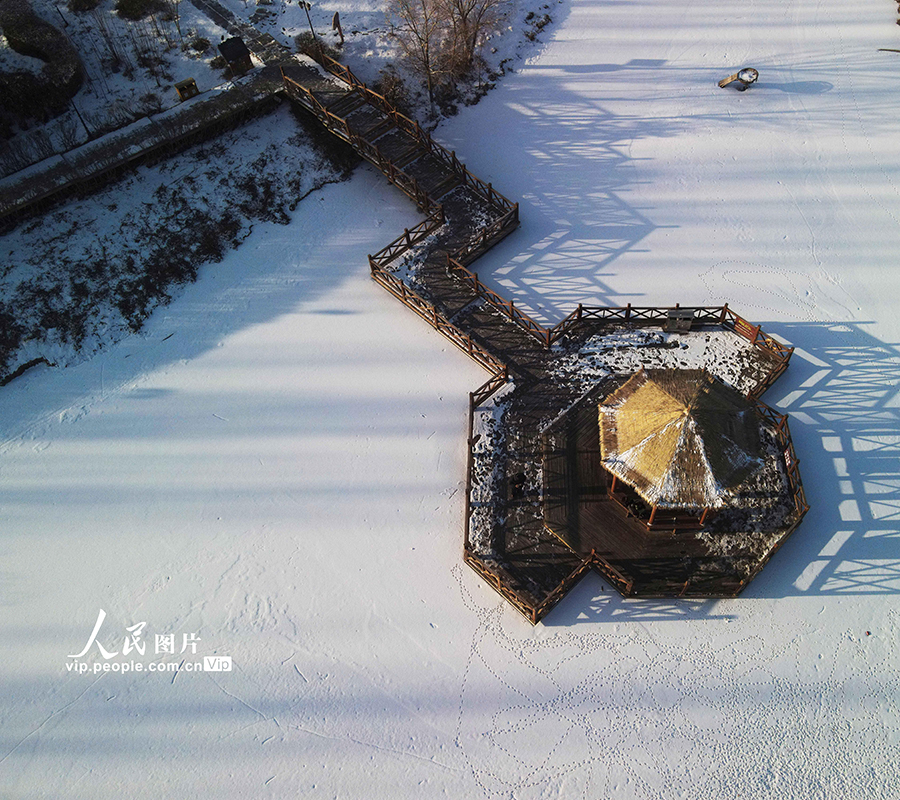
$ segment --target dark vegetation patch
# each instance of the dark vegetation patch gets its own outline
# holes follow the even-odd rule
[[[140,328],[154,309],[169,302],[183,286],[195,280],[202,264],[217,262],[243,242],[257,220],[286,225],[298,203],[314,188],[347,177],[359,160],[353,151],[295,110],[296,130],[277,145],[260,137],[260,144],[248,157],[246,148],[235,148],[250,133],[244,128],[202,144],[158,166],[161,176],[131,176],[92,198],[94,219],[115,218],[112,232],[103,232],[103,225],[83,224],[81,214],[66,206],[17,228],[15,241],[0,237],[0,249],[6,264],[0,271],[0,380],[10,375],[27,356],[21,347],[33,341],[32,351],[58,361],[54,348],[83,353]],[[129,185],[138,180],[157,183],[141,188]],[[269,126],[268,118],[256,124]]]
[[[133,21],[143,19],[151,14],[165,11],[165,4],[160,0],[116,0],[115,9],[120,17]]]
[[[211,43],[207,38],[198,36],[191,41],[190,45],[191,49],[198,53],[204,53],[209,50]]]
[[[70,100],[82,85],[84,74],[81,60],[66,36],[57,29],[34,14],[26,2],[0,2],[0,29],[13,50],[23,55],[39,59],[44,63],[39,75],[23,72],[0,72],[0,138],[10,138],[15,127],[33,121],[44,122],[64,112]]]
[[[294,40],[297,51],[317,61],[321,61],[321,55],[325,55],[339,62],[341,54],[338,49],[325,42],[319,37],[314,38],[311,32],[303,32],[295,36]]]

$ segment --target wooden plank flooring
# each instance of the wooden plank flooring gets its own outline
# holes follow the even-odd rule
[[[550,424],[577,401],[574,388],[555,379],[552,367],[557,356],[502,311],[503,299],[482,297],[449,266],[445,254],[465,250],[465,265],[510,232],[507,228],[485,235],[493,220],[502,221],[508,208],[474,190],[468,179],[431,154],[425,141],[377,118],[380,109],[363,109],[350,103],[331,107],[348,109],[346,126],[377,143],[381,155],[416,181],[432,200],[440,198],[446,223],[420,257],[410,284],[442,317],[504,363],[516,386],[504,417],[504,452],[496,456],[504,465],[494,492],[495,520],[490,551],[476,568],[484,576],[500,583],[503,591],[534,622],[576,582],[590,563],[625,593],[652,596],[730,596],[743,586],[727,559],[713,555],[695,531],[651,531],[607,496],[606,473],[600,464],[597,396],[581,401],[576,412],[562,415],[560,423]],[[618,324],[597,319],[580,322],[555,346],[572,352],[589,336]],[[543,500],[521,495],[519,478],[539,463],[543,464]],[[609,393],[611,386],[599,386],[595,392]]]
[[[276,74],[289,78],[282,86],[289,97],[318,117],[326,128],[352,145],[430,213],[439,200],[446,222],[417,254],[419,265],[406,288],[431,304],[423,315],[443,318],[445,335],[467,344],[471,356],[471,340],[504,363],[516,386],[504,419],[504,475],[500,476],[495,503],[498,522],[493,533],[493,555],[478,568],[484,577],[497,580],[529,609],[534,622],[575,583],[591,562],[604,575],[626,576],[628,591],[646,595],[723,596],[736,593],[743,585],[722,556],[713,556],[695,533],[650,531],[607,497],[606,473],[600,465],[597,395],[611,390],[605,383],[579,402],[574,388],[555,379],[552,367],[557,355],[502,312],[503,298],[485,298],[448,268],[448,252],[468,264],[517,227],[517,211],[463,170],[455,157],[442,152],[415,126],[384,110],[384,101],[292,58],[274,39],[237,20],[215,0],[191,0],[238,35],[270,66],[249,83],[271,81]],[[523,493],[509,477],[524,475],[538,463],[543,464],[543,500]],[[573,351],[579,342],[596,332],[609,329],[609,322],[593,321],[578,325],[555,346]],[[761,355],[760,379],[773,376]],[[185,106],[184,125],[201,104]],[[383,280],[391,292],[410,299]],[[578,401],[575,412],[559,416]],[[346,70],[332,64],[331,68],[346,76]],[[59,167],[47,169],[48,181]]]

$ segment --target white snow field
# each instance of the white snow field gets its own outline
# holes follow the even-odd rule
[[[522,228],[476,265],[481,276],[553,322],[580,301],[609,304],[729,303],[740,313],[798,347],[790,368],[765,401],[789,413],[811,510],[796,533],[737,601],[627,602],[591,576],[534,628],[461,563],[466,393],[485,380],[483,372],[367,278],[366,257],[418,219],[414,207],[369,168],[306,199],[290,226],[257,225],[248,241],[152,318],[145,332],[70,370],[29,372],[0,391],[0,796],[7,798],[690,798],[896,798],[900,792],[897,643],[900,602],[900,437],[897,391],[900,206],[896,77],[900,44],[895,5],[881,0],[704,0],[680,5],[654,0],[579,0],[561,7],[546,48],[475,107],[466,109],[436,132],[481,177],[521,203]],[[760,70],[759,83],[743,94],[715,84],[744,65]],[[204,657],[231,656],[232,671],[187,671]],[[144,652],[123,653],[123,639],[138,632]],[[74,659],[87,644],[102,608],[107,615],[88,653]],[[178,673],[149,671],[168,662],[186,666]]]

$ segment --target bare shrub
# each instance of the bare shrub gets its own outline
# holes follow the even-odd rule
[[[125,19],[132,20],[137,20],[142,19],[152,13],[164,10],[164,6],[162,0],[116,0],[115,9],[119,16]]]
[[[61,118],[58,125],[58,132],[60,144],[65,151],[71,150],[82,142],[82,126],[74,114],[70,113]]]
[[[142,112],[148,115],[159,113],[162,109],[162,102],[160,97],[154,92],[148,92],[139,99],[139,107]]]
[[[372,86],[373,90],[382,95],[391,105],[402,113],[409,115],[412,104],[408,89],[395,67],[389,64],[380,71],[378,79]]]
[[[134,121],[138,115],[132,112],[127,104],[121,99],[110,103],[105,109],[94,115],[88,117],[87,121],[92,131],[97,136],[116,130]]]
[[[34,162],[34,157],[31,149],[23,134],[0,145],[0,172],[6,176],[22,169]]]
[[[322,54],[334,60],[339,60],[340,52],[335,48],[324,42],[318,37],[314,38],[311,32],[303,32],[295,36],[294,40],[297,51],[317,61],[321,61]]]
[[[100,10],[95,10],[92,15],[95,23],[106,45],[114,72],[121,67],[125,69],[126,73],[132,68],[126,45],[110,26],[105,13]]]
[[[50,157],[54,155],[55,151],[49,135],[44,128],[35,128],[29,135],[32,148],[39,161]]]

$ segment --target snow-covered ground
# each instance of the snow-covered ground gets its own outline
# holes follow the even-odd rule
[[[0,391],[3,443],[0,455],[0,793],[7,797],[341,797],[893,798],[898,787],[899,427],[897,417],[898,186],[894,86],[898,41],[894,6],[881,0],[747,3],[577,0],[544,49],[476,107],[466,109],[437,132],[478,174],[521,203],[522,228],[476,265],[483,278],[552,322],[577,303],[729,303],[740,313],[798,347],[792,365],[765,401],[789,413],[811,510],[800,528],[738,601],[627,602],[590,576],[534,629],[460,563],[466,394],[486,375],[368,279],[365,258],[418,219],[411,205],[369,169],[304,201],[290,226],[263,225],[133,338],[70,370],[30,372]],[[232,672],[150,673],[148,665],[214,656],[232,656]],[[717,89],[716,82],[743,65],[760,69],[760,82],[745,93]],[[121,653],[127,627],[142,622],[146,653]],[[96,643],[78,660],[102,609],[107,613],[96,642],[118,654],[106,661]],[[175,654],[155,653],[155,635],[175,634]],[[131,662],[146,669],[121,675],[102,668]]]
[[[53,153],[64,152],[104,133],[178,104],[179,98],[173,83],[192,77],[202,93],[226,82],[225,70],[212,68],[211,62],[218,54],[217,44],[229,34],[185,0],[177,1],[178,17],[159,13],[138,21],[127,20],[116,13],[114,0],[101,0],[92,11],[71,11],[67,5],[48,0],[30,0],[34,13],[63,33],[72,43],[81,58],[85,77],[69,111],[43,124],[18,133],[0,153],[0,175],[10,174]],[[4,36],[0,35],[0,70],[40,73],[43,61],[13,52]],[[36,135],[47,141],[42,147],[36,140]]]
[[[317,36],[329,46],[339,50],[341,62],[350,67],[359,78],[368,84],[378,82],[385,67],[390,67],[407,82],[407,89],[423,101],[424,88],[399,55],[396,41],[393,37],[392,22],[397,22],[397,17],[390,12],[391,3],[384,0],[324,0],[310,5],[308,17],[306,8],[295,0],[273,0],[269,2],[254,2],[250,0],[218,0],[222,5],[238,18],[253,25],[289,48],[294,47],[296,36],[310,34],[310,24]],[[514,68],[518,59],[534,51],[534,44],[547,38],[542,32],[563,9],[563,0],[505,0],[506,15],[501,26],[490,33],[482,52],[486,71],[480,78],[487,83],[493,82],[489,75],[502,75],[510,67]],[[333,26],[336,14],[344,35],[343,45],[337,31]]]
[[[22,332],[6,363],[0,351],[0,374],[11,373],[14,368],[39,357],[59,366],[71,366],[139,327],[149,312],[179,292],[183,284],[193,279],[199,264],[216,260],[219,253],[239,246],[259,220],[287,222],[298,203],[318,186],[345,178],[341,167],[325,156],[285,102],[259,122],[247,124],[191,147],[167,161],[138,168],[120,180],[87,197],[60,205],[42,216],[27,221],[0,239],[0,251],[7,259],[0,273],[0,310],[13,314]]]

